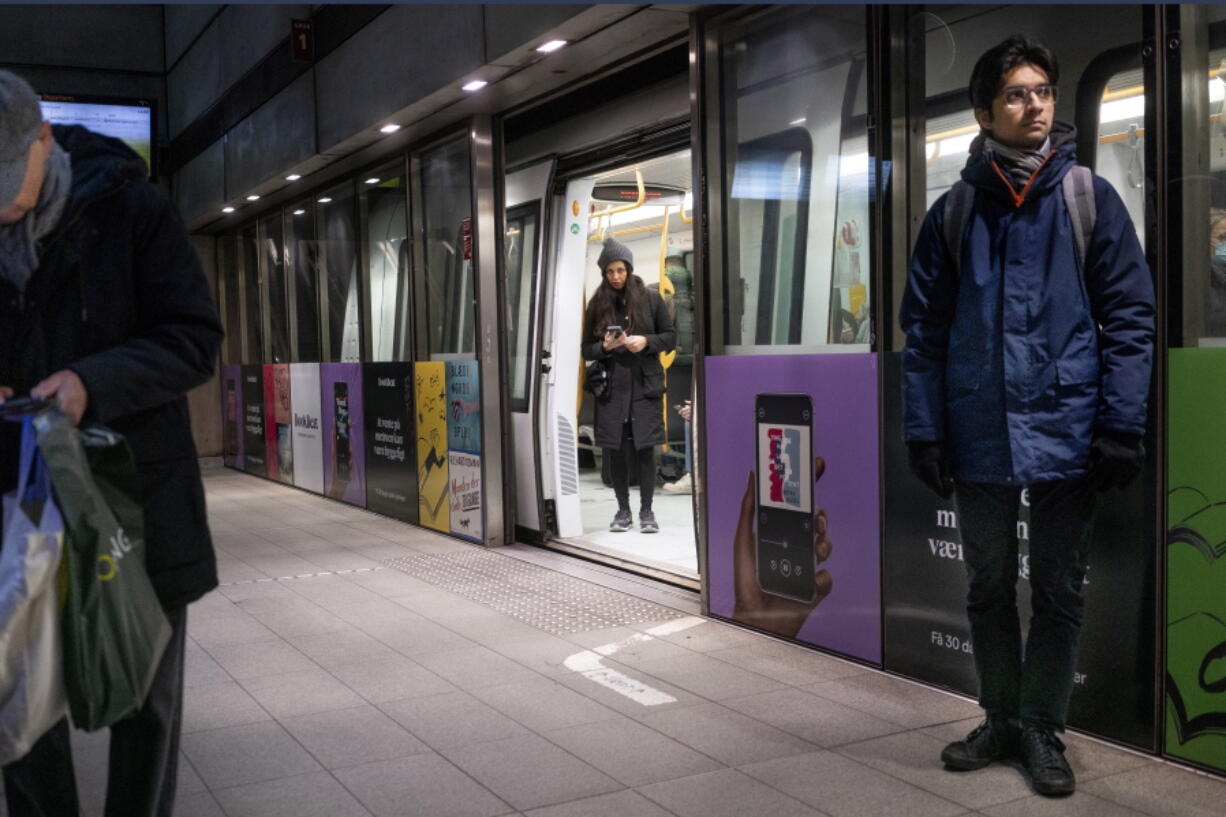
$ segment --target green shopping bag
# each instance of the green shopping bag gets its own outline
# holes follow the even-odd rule
[[[135,465],[124,437],[101,426],[76,428],[56,409],[35,417],[38,441],[63,518],[65,530],[64,557],[67,563],[67,594],[62,620],[64,649],[63,674],[71,716],[76,727],[91,731],[111,724],[141,707],[172,632],[146,572],[143,513]]]

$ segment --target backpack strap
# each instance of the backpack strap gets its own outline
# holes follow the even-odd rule
[[[1061,184],[1066,205],[1071,221],[1079,258],[1083,274],[1085,274],[1089,240],[1093,233],[1096,220],[1096,206],[1094,196],[1092,171],[1083,165],[1074,165],[1063,177]]]
[[[960,275],[962,241],[974,201],[974,188],[964,180],[960,179],[953,184],[946,197],[944,209],[944,238],[947,254],[952,260],[956,275]]]

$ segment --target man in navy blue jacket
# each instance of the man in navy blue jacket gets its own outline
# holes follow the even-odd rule
[[[1124,203],[1106,180],[1075,168],[1075,130],[1054,118],[1058,73],[1055,57],[1044,45],[1013,36],[980,56],[968,89],[981,133],[972,145],[959,192],[968,206],[960,212],[952,191],[937,201],[926,216],[911,261],[899,319],[908,339],[904,354],[905,432],[912,471],[944,499],[955,495],[969,581],[967,606],[985,723],[945,749],[941,758],[949,768],[977,769],[997,760],[1020,758],[1041,795],[1071,794],[1076,783],[1055,732],[1064,729],[1084,604],[1082,588],[1095,491],[1128,482],[1141,468],[1152,360],[1154,309],[1151,276]],[[1016,603],[1018,505],[1024,488],[1030,504],[1030,575],[1033,615],[1024,649]],[[1064,181],[1085,180],[1079,206]]]

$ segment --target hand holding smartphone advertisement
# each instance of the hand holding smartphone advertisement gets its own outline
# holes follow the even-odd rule
[[[352,452],[351,445],[351,419],[349,410],[348,387],[346,383],[339,381],[334,384],[334,418],[331,461],[333,480],[329,495],[340,500],[344,494],[351,477]]]
[[[756,473],[751,471],[749,490],[743,500],[735,542],[736,602],[738,618],[759,627],[793,637],[817,603],[830,592],[832,582],[828,571],[818,571],[817,565],[829,556],[831,545],[826,535],[827,519],[823,511],[813,508],[814,485],[824,471],[825,462],[813,455],[812,401],[808,394],[762,393],[755,398],[754,425]]]

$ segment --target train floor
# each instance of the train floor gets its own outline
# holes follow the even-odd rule
[[[963,736],[979,720],[974,702],[695,614],[694,594],[616,578],[625,574],[524,545],[491,551],[220,467],[205,470],[222,585],[190,608],[177,817],[347,817],[531,815],[535,817],[924,816],[1152,815],[1156,817],[1221,814],[1226,781],[1077,735],[1066,736],[1080,789],[1064,801],[1038,798],[1018,769],[998,764],[972,774],[943,771],[938,756],[944,742]],[[74,733],[77,778],[86,817],[102,814],[107,735]]]
[[[659,533],[645,534],[638,530],[639,495],[637,486],[630,486],[630,498],[634,516],[634,528],[624,532],[611,532],[608,527],[618,509],[613,488],[603,485],[599,469],[581,469],[579,476],[581,515],[584,533],[580,542],[602,551],[692,578],[698,577],[696,544],[692,495],[667,493],[658,485],[654,491],[652,507],[660,528]]]

